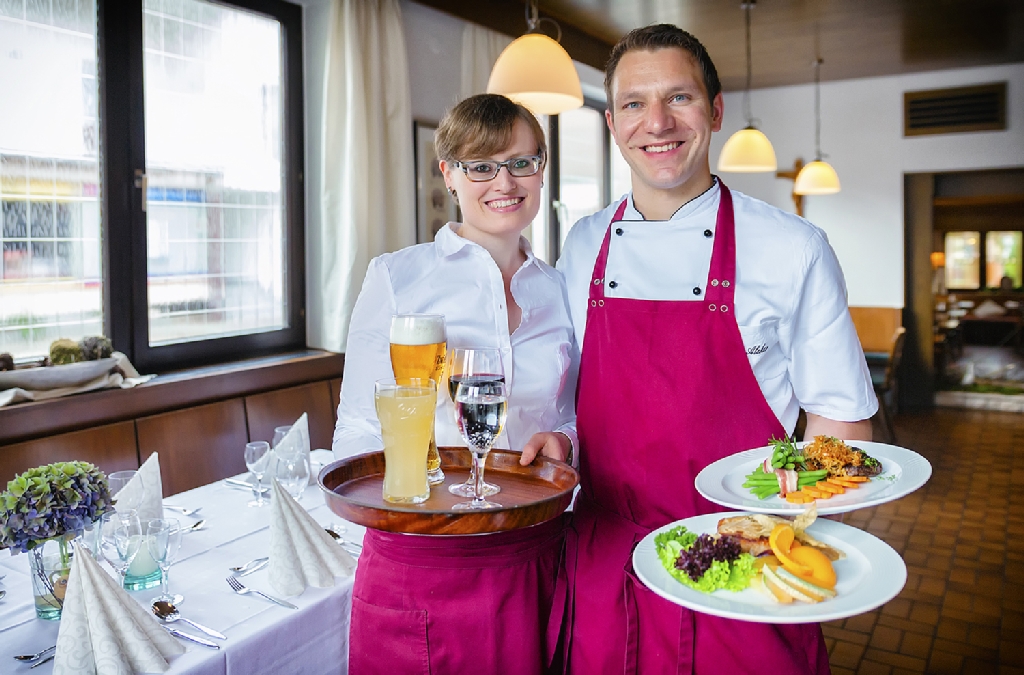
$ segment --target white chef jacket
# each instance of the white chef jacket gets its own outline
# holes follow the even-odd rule
[[[445,315],[448,349],[478,346],[500,348],[508,394],[508,416],[506,426],[493,447],[520,450],[536,431],[564,431],[576,448],[574,401],[578,360],[563,277],[557,270],[535,258],[525,238],[519,243],[528,260],[512,276],[510,290],[522,312],[521,324],[509,335],[503,280],[499,268],[487,250],[456,234],[457,223],[450,223],[439,231],[433,243],[419,244],[372,259],[351,317],[337,423],[333,441],[334,456],[341,458],[383,448],[379,423],[374,406],[374,381],[394,376],[389,355],[391,315],[422,312]],[[439,391],[435,415],[436,442],[440,446],[466,446],[454,420],[454,407],[446,391]]]
[[[769,405],[788,433],[793,431],[800,409],[836,421],[854,422],[872,417],[878,406],[860,343],[849,314],[845,283],[841,268],[824,232],[808,221],[733,190],[736,249],[735,315],[752,370]],[[631,192],[627,197],[627,207],[610,238],[604,290],[607,297],[653,300],[701,301],[705,295],[715,235],[720,189],[717,178],[710,189],[681,207],[668,221],[646,221],[633,205]],[[576,223],[567,236],[557,268],[565,275],[577,342],[584,349],[587,307],[593,268],[605,233],[621,199],[605,209]]]

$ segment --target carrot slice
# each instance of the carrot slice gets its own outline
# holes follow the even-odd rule
[[[807,503],[813,500],[808,496],[800,492],[791,492],[786,494],[786,498],[787,502],[791,503],[802,504]]]
[[[832,480],[836,482],[841,486],[845,488],[856,489],[860,487],[860,483],[851,481],[844,477],[838,477]]]
[[[869,478],[864,476],[844,476],[843,479],[846,480],[857,483],[864,483],[869,481]]]
[[[830,483],[826,481],[817,481],[815,488],[823,490],[835,494],[845,494],[845,488],[841,486]]]
[[[831,497],[831,493],[808,486],[805,486],[801,489],[807,494],[816,499],[827,499]]]

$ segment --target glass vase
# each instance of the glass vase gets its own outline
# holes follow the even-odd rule
[[[60,620],[73,554],[71,543],[67,539],[45,540],[27,553],[32,580],[36,614],[38,618],[46,620]]]

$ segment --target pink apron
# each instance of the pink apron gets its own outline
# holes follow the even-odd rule
[[[561,517],[543,524],[519,530],[476,536],[417,536],[367,530],[355,578],[350,629],[349,666],[351,675],[436,675],[468,673],[541,675],[547,673],[555,650],[558,633],[551,614],[564,538],[565,520]]]
[[[582,487],[567,540],[567,570],[572,586],[567,622],[568,666],[570,673],[688,673],[827,674],[830,670],[820,625],[773,625],[727,620],[686,610],[651,593],[635,576],[630,561],[634,545],[652,530],[677,519],[724,510],[700,497],[692,485],[696,474],[713,461],[783,436],[784,430],[764,398],[750,366],[734,316],[735,238],[731,193],[722,185],[712,258],[703,301],[649,301],[604,297],[605,272],[611,233],[628,236],[629,225],[609,226],[594,267],[578,387],[577,405]],[[623,201],[611,222],[620,221],[626,205]]]

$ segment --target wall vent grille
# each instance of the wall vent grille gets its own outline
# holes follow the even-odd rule
[[[912,92],[904,92],[904,135],[909,136],[1006,129],[1006,81],[976,86]]]

